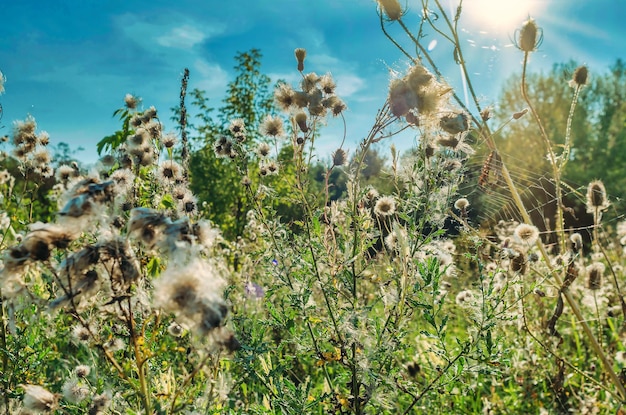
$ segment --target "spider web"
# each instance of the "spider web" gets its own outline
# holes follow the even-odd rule
[[[478,154],[470,158],[466,163],[465,177],[459,188],[459,195],[470,199],[469,218],[473,225],[485,228],[491,228],[501,220],[523,222],[524,221],[502,176],[484,186],[479,185],[480,177],[484,170],[487,157],[479,148]],[[534,225],[538,227],[546,241],[555,242],[554,226],[556,218],[557,201],[554,181],[550,172],[526,168],[523,161],[510,154],[498,152],[519,192],[524,205]],[[586,212],[585,202],[587,184],[573,183],[564,179],[560,185],[563,199],[565,229],[569,232],[579,232],[590,239],[594,224],[592,215]],[[613,209],[603,218],[602,226],[625,219]],[[620,199],[609,196],[609,200],[614,202]],[[492,178],[497,172],[490,171]],[[491,170],[495,167],[492,162]]]

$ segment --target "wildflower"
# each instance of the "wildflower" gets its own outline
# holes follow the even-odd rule
[[[465,211],[470,204],[467,198],[461,198],[457,200],[456,200],[454,204],[454,208],[460,211]]]
[[[239,118],[240,119],[234,119],[230,121],[229,130],[233,136],[234,137],[240,142],[244,141],[246,136],[246,131],[245,127],[244,120]]]
[[[524,52],[529,53],[535,51],[537,47],[541,44],[542,38],[541,30],[536,23],[534,19],[530,18],[524,22],[522,27],[519,31],[519,34],[517,43],[517,47]]]
[[[522,244],[526,246],[533,246],[539,237],[539,230],[535,226],[527,224],[520,224],[515,228],[514,232],[514,236],[517,241]]]
[[[402,14],[402,9],[398,0],[377,0],[381,8],[385,13],[389,19],[389,20],[393,21],[401,19]]]
[[[88,414],[99,414],[103,411],[108,407],[110,403],[112,398],[110,392],[104,392],[100,394],[93,397],[91,405]]]
[[[572,233],[570,236],[571,248],[574,253],[578,253],[582,248],[583,246],[583,242],[582,235],[579,233]]]
[[[341,148],[339,148],[332,154],[333,166],[343,166],[347,161],[347,155],[345,151]]]
[[[62,388],[62,395],[65,400],[72,403],[77,404],[87,398],[89,394],[89,389],[83,384],[76,379],[70,379],[65,382]]]
[[[228,312],[228,307],[220,295],[225,283],[218,270],[212,263],[197,257],[185,265],[171,264],[154,283],[155,288],[154,295],[155,304],[167,312],[172,312],[186,324],[198,331],[201,335],[205,335],[215,328],[221,326]]]
[[[336,86],[336,85],[331,75],[332,74],[326,74],[319,78],[319,83],[320,87],[325,94],[334,94]]]
[[[569,82],[569,86],[573,88],[580,88],[586,85],[588,81],[588,68],[584,65],[576,68],[573,74],[572,78]]]
[[[317,83],[320,81],[320,77],[314,72],[312,72],[305,75],[301,83],[301,87],[303,92],[308,93],[312,92],[316,87]]]
[[[322,101],[322,106],[330,110],[333,116],[337,116],[341,114],[347,107],[345,103],[341,99],[335,95],[331,95]]]
[[[295,105],[295,92],[290,85],[284,83],[280,83],[277,87],[274,92],[274,99],[278,106],[282,111],[287,112]]]
[[[136,109],[139,101],[139,99],[135,96],[129,93],[127,93],[124,98],[125,105],[127,109]]]
[[[173,160],[167,160],[161,164],[158,170],[157,177],[162,181],[170,182],[175,181],[183,177],[182,174],[182,166]]]
[[[146,120],[143,122],[147,122],[157,117],[157,111],[155,107],[153,105],[146,110],[144,112],[142,115],[143,120]]]
[[[524,253],[516,250],[512,250],[510,254],[510,267],[512,271],[518,273],[522,274],[522,275],[526,273],[527,267],[527,261],[526,257]]]
[[[440,125],[443,130],[453,135],[467,131],[469,128],[469,118],[467,114],[463,113],[449,113],[442,116],[440,120]]]
[[[260,132],[264,135],[273,137],[278,138],[284,136],[283,121],[279,117],[275,117],[271,115],[267,115],[263,121],[260,127]]]
[[[261,173],[263,176],[268,175],[277,175],[279,171],[279,167],[277,163],[274,161],[270,161],[265,163],[260,167],[261,171],[265,172],[266,173]]]
[[[296,48],[294,52],[298,64],[297,69],[301,73],[304,69],[304,61],[306,57],[306,49],[302,48]]]
[[[177,136],[173,133],[168,133],[161,138],[161,142],[164,147],[169,149],[176,145],[177,141]]]
[[[107,168],[111,168],[116,162],[116,158],[113,156],[109,154],[100,158],[99,163],[103,166]]]
[[[181,337],[183,334],[184,330],[182,326],[175,322],[172,322],[168,327],[168,333],[174,337]]]
[[[460,292],[457,295],[455,300],[458,305],[463,305],[469,302],[473,299],[473,293],[468,290],[464,290]]]
[[[90,371],[90,367],[86,365],[80,365],[75,367],[74,371],[75,375],[79,378],[85,378],[89,375]]]
[[[21,385],[25,393],[23,399],[23,403],[25,408],[30,410],[47,413],[52,412],[56,405],[57,401],[57,397],[49,391],[38,385]]]
[[[129,169],[125,168],[121,168],[114,171],[109,178],[114,182],[116,187],[115,192],[119,195],[126,195],[132,188],[134,182],[135,176],[133,172]]]
[[[389,196],[385,196],[378,199],[374,207],[374,213],[378,216],[390,216],[394,214],[396,210],[396,204],[395,199]]]
[[[312,91],[307,94],[308,109],[311,116],[318,116],[323,117],[326,113],[327,109],[324,105],[324,100],[322,91],[315,87]]]
[[[112,353],[119,351],[124,349],[126,345],[125,345],[124,341],[120,338],[113,338],[103,344],[104,349]]]
[[[39,166],[42,166],[47,164],[50,162],[51,158],[49,151],[45,148],[39,148],[35,151],[34,151],[32,155],[34,163]]]
[[[406,115],[412,108],[416,108],[418,104],[418,99],[417,95],[404,79],[394,79],[391,83],[389,89],[389,96],[388,98],[391,111],[394,115],[398,117]]]
[[[590,213],[602,212],[608,208],[609,204],[606,193],[606,190],[603,184],[600,180],[595,180],[588,184],[586,199],[587,212]]]
[[[48,145],[50,141],[50,137],[48,133],[45,131],[41,131],[37,136],[38,143],[42,146],[44,146],[44,147]]]
[[[601,288],[602,282],[602,278],[605,271],[605,264],[598,262],[594,262],[587,267],[588,278],[587,281],[587,288],[591,290],[597,290]]]
[[[250,281],[246,283],[245,288],[246,297],[258,299],[263,297],[265,293],[264,289],[259,285],[256,283]]]
[[[90,333],[88,329],[81,325],[76,325],[72,330],[72,335],[71,333],[72,338],[76,340],[79,343],[84,343],[89,341],[91,337]]]

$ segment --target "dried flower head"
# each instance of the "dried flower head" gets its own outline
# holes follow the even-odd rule
[[[180,337],[183,335],[184,331],[183,327],[177,323],[176,322],[172,322],[168,327],[168,333],[174,337]]]
[[[572,233],[570,236],[571,248],[574,253],[578,253],[583,247],[583,242],[582,235],[579,233]]]
[[[469,128],[469,116],[465,113],[449,113],[443,115],[440,120],[440,125],[443,130],[450,134],[455,135],[467,131]]]
[[[401,19],[402,14],[402,9],[398,0],[377,0],[381,9],[382,9],[387,16],[389,20],[393,21]]]
[[[305,75],[304,76],[301,82],[301,87],[303,92],[308,93],[312,92],[316,87],[319,81],[320,81],[320,77],[314,72],[310,72]]]
[[[374,213],[378,216],[390,216],[394,214],[396,210],[396,202],[394,198],[389,196],[385,196],[379,198],[376,202],[374,209]]]
[[[262,142],[257,146],[256,152],[260,157],[264,158],[268,156],[271,150],[271,148],[268,143]]]
[[[157,173],[157,177],[162,181],[170,183],[177,180],[181,179],[183,177],[182,170],[182,166],[174,160],[166,160],[160,165]]]
[[[292,107],[296,105],[296,93],[291,86],[285,83],[280,83],[276,88],[274,92],[274,99],[279,108],[284,112],[289,112]]]
[[[307,124],[307,116],[305,112],[303,111],[299,111],[294,115],[294,119],[299,128],[303,133],[307,133],[309,130],[309,128]]]
[[[300,72],[304,71],[304,61],[306,57],[306,49],[302,48],[296,48],[294,51],[295,56],[298,64],[297,69]]]
[[[85,378],[89,375],[90,371],[90,367],[86,365],[80,365],[75,367],[74,371],[75,375],[79,378]]]
[[[24,408],[43,413],[51,413],[56,406],[57,397],[43,387],[36,385],[21,385],[25,393],[23,399]]]
[[[166,148],[171,148],[175,146],[178,140],[176,135],[174,134],[176,133],[168,133],[162,137],[161,140],[161,144]]]
[[[322,90],[325,94],[334,94],[335,92],[336,85],[330,73],[323,75],[319,80],[319,85]]]
[[[599,180],[593,180],[588,186],[586,196],[586,202],[587,212],[590,213],[602,212],[608,208],[609,204],[607,197],[606,190],[604,184]]]
[[[588,80],[588,68],[583,65],[576,68],[573,74],[572,78],[569,82],[569,86],[573,88],[581,88],[587,84]]]
[[[65,400],[74,404],[78,404],[84,400],[89,396],[89,390],[86,385],[85,385],[76,379],[68,379],[64,384],[62,388],[62,395]]]
[[[347,155],[346,151],[341,148],[339,148],[332,154],[333,166],[343,166],[347,161]]]
[[[230,121],[229,129],[234,138],[239,142],[245,141],[246,135],[246,130],[244,120],[240,118],[234,119]]]
[[[415,92],[404,79],[395,79],[390,83],[389,92],[389,102],[391,111],[396,117],[404,116],[412,109],[418,107],[418,97]]]
[[[514,236],[517,241],[522,244],[526,246],[531,246],[535,244],[539,237],[539,230],[535,226],[527,224],[520,224],[515,228],[514,232]]]
[[[470,204],[467,198],[460,198],[460,199],[456,200],[454,204],[455,209],[459,210],[460,211],[465,211]]]
[[[284,134],[283,122],[281,118],[270,115],[267,115],[264,119],[260,127],[261,134],[272,137],[279,138],[283,137],[285,133]]]
[[[124,100],[126,108],[131,109],[136,109],[139,102],[139,99],[135,96],[129,93],[125,95]]]
[[[517,47],[524,52],[529,53],[535,51],[542,41],[542,32],[541,28],[539,28],[534,19],[530,18],[523,23],[522,27],[519,31],[517,42]]]

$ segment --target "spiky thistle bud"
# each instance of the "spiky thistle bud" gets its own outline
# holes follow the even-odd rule
[[[524,22],[522,27],[519,31],[517,46],[519,49],[527,53],[534,52],[541,42],[541,30],[536,23],[534,19],[530,18]]]
[[[306,57],[306,49],[302,48],[296,48],[294,52],[298,64],[297,68],[299,72],[305,71],[304,70],[304,61]]]
[[[384,12],[391,21],[399,20],[402,15],[402,9],[398,0],[378,0],[379,5]]]

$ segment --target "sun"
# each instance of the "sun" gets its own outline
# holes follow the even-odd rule
[[[541,10],[546,0],[464,0],[462,8],[462,15],[467,23],[483,31],[490,32],[511,32],[518,28],[530,16],[536,16]]]

